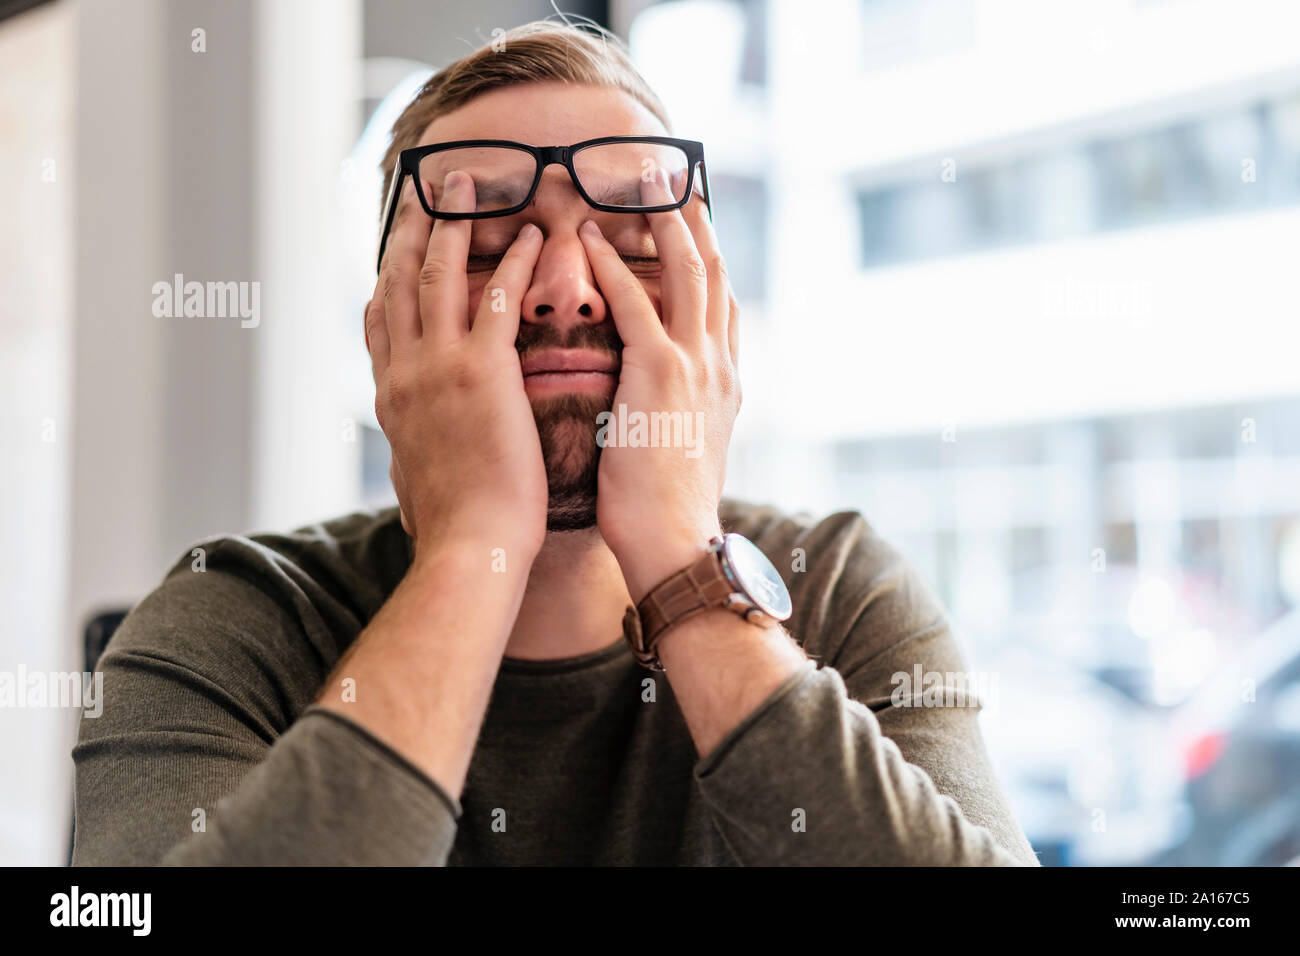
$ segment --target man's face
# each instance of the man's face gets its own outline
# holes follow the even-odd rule
[[[597,287],[577,230],[586,219],[593,219],[643,285],[657,312],[662,315],[659,262],[651,229],[645,215],[596,211],[581,198],[563,166],[553,165],[545,170],[532,204],[516,215],[473,221],[467,266],[469,317],[471,324],[501,255],[526,223],[532,222],[542,230],[544,243],[522,306],[518,348],[523,366],[525,390],[534,411],[549,484],[548,530],[573,530],[595,526],[598,449],[596,438],[598,413],[612,409],[622,346],[606,302]],[[540,83],[496,89],[431,122],[417,145],[469,139],[503,139],[539,146],[567,145],[611,135],[667,135],[661,123],[632,97],[618,90],[557,83]],[[602,370],[570,373],[544,370],[560,366]]]

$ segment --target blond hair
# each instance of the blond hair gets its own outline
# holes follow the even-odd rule
[[[483,47],[443,68],[427,81],[394,123],[391,142],[381,162],[384,189],[401,151],[417,145],[424,130],[435,119],[454,110],[487,91],[503,87],[536,82],[557,81],[613,88],[628,93],[664,124],[671,135],[671,122],[661,101],[632,64],[626,45],[618,36],[590,21],[571,22],[566,16],[561,23],[549,19],[534,21],[505,31]],[[380,193],[381,213],[385,196]]]

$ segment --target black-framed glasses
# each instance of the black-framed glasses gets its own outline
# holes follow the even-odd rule
[[[569,146],[538,147],[506,140],[465,140],[426,145],[402,150],[393,172],[387,200],[377,266],[381,265],[406,175],[412,176],[420,202],[426,213],[436,219],[480,219],[517,214],[532,202],[545,168],[553,164],[565,166],[578,193],[591,207],[605,212],[638,213],[662,212],[683,207],[690,199],[697,165],[700,169],[702,197],[712,216],[702,142],[660,136],[611,136],[589,140]],[[473,178],[476,192],[476,211],[454,212],[442,210],[444,178],[451,170],[462,170]],[[659,170],[665,172],[673,202],[645,206],[640,184],[654,181]]]

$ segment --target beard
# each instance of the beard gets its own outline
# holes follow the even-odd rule
[[[539,435],[548,484],[547,532],[586,530],[596,525],[597,478],[601,450],[596,441],[598,413],[612,409],[612,399],[583,394],[570,394],[544,399],[533,404],[533,412]]]
[[[545,398],[531,403],[540,442],[548,483],[547,531],[578,531],[596,527],[597,478],[601,450],[597,442],[598,414],[613,410],[613,390],[608,396],[574,393]],[[550,324],[522,324],[515,344],[522,360],[527,353],[552,348],[587,348],[621,357],[622,342],[611,320],[607,319],[598,325],[578,324],[563,334]]]

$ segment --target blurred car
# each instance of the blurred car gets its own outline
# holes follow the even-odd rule
[[[1221,645],[1218,634],[1249,633],[1257,626],[1255,617],[1223,597],[1224,588],[1215,576],[1175,567],[1158,574],[1144,573],[1132,564],[1110,563],[1102,574],[1083,566],[1039,566],[1018,571],[1013,584],[1019,599],[1012,633],[1016,640],[1087,674],[1153,712],[1164,713],[1193,694],[1213,672],[1215,656]]]
[[[999,775],[1021,825],[1044,865],[1122,865],[1140,863],[1182,839],[1190,814],[1180,802],[1182,777],[1163,717],[1090,674],[1048,655],[1020,646],[990,661],[1000,676],[997,700],[981,714],[981,727]]]
[[[1286,865],[1300,859],[1300,612],[1292,612],[1264,631],[1215,678],[1183,705],[1175,716],[1174,735],[1183,756],[1184,798],[1192,812],[1191,828],[1183,841],[1151,861],[1157,864],[1246,866]]]

